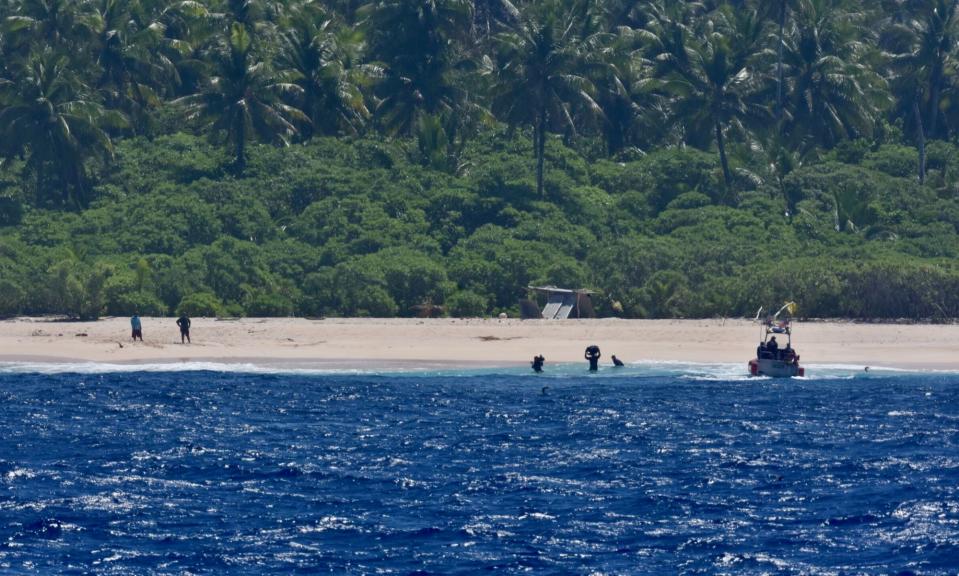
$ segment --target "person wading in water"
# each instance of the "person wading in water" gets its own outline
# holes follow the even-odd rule
[[[598,362],[600,358],[601,354],[599,347],[594,344],[587,347],[585,351],[585,357],[589,362],[589,371],[598,371]]]

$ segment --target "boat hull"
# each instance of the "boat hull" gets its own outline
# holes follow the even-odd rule
[[[804,368],[795,363],[789,363],[779,360],[763,358],[763,359],[751,359],[748,364],[750,375],[780,378],[804,376]]]

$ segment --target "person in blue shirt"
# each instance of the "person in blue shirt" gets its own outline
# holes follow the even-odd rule
[[[141,321],[138,314],[134,313],[134,314],[131,318],[132,338],[134,342],[139,338],[141,342],[143,341],[142,330],[142,326]]]

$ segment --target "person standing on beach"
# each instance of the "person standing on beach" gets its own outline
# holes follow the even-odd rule
[[[134,313],[130,320],[131,324],[132,334],[132,340],[135,342],[138,338],[141,342],[143,341],[142,332],[142,326],[141,321],[137,313]]]
[[[181,339],[181,344],[185,342],[191,343],[190,336],[190,330],[191,322],[189,318],[186,314],[182,314],[180,318],[176,322],[180,329]]]

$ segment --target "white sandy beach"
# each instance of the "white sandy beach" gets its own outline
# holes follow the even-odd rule
[[[544,354],[548,362],[583,362],[583,349],[593,342],[601,347],[605,364],[613,353],[628,363],[656,361],[706,363],[744,363],[754,355],[760,332],[758,325],[746,320],[631,320],[609,319],[554,321],[541,320],[453,319],[193,319],[192,344],[179,344],[179,331],[173,318],[143,318],[144,343],[131,343],[129,318],[109,318],[94,322],[64,322],[41,318],[21,318],[0,322],[0,362],[28,361],[129,363],[205,361],[258,363],[285,366],[373,367],[462,366],[507,366],[527,363],[536,354]],[[843,322],[796,322],[792,341],[804,364],[844,364],[918,369],[959,369],[959,325],[866,324]]]

